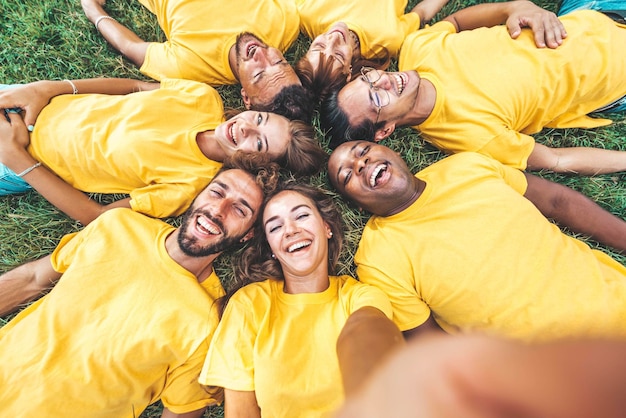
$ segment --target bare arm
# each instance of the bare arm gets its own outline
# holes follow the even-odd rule
[[[122,199],[105,206],[92,200],[82,192],[74,188],[45,167],[40,166],[25,174],[22,178],[52,204],[69,216],[85,225],[89,223],[104,211],[117,207],[130,207],[130,198]],[[38,162],[25,150],[29,142],[28,133],[20,115],[16,114],[9,114],[11,122],[6,121],[4,117],[0,117],[0,161],[17,174],[33,166]]]
[[[429,21],[447,4],[449,0],[422,0],[409,12],[413,13],[417,13],[419,15],[422,26]]]
[[[30,301],[41,295],[45,291],[53,287],[55,283],[60,279],[61,273],[56,272],[52,267],[50,260],[50,255],[38,260],[24,264],[0,276],[0,316],[5,315],[15,310],[21,305]]]
[[[346,394],[352,393],[362,384],[364,380],[381,361],[385,356],[395,349],[404,345],[404,339],[397,326],[378,309],[373,307],[363,307],[350,315],[339,336],[337,343],[337,352],[344,388]]]
[[[406,411],[411,411],[413,416],[424,418],[447,417],[479,418],[522,417],[580,418],[594,416],[617,418],[623,416],[626,401],[621,390],[626,382],[626,360],[623,356],[626,342],[594,341],[582,341],[530,346],[474,335],[436,336],[409,342],[407,347],[397,352],[368,380],[359,393],[348,397],[345,405],[335,418],[377,418],[383,416],[407,416]]]
[[[254,391],[237,391],[228,389],[224,389],[224,418],[261,418],[261,415],[256,396]]]
[[[103,19],[99,21],[97,29],[108,42],[117,50],[139,67],[143,64],[148,46],[152,42],[146,42],[129,29],[114,19]],[[103,8],[105,0],[81,0],[81,4],[86,16],[94,25],[98,19],[103,16],[109,16]]]
[[[174,413],[169,410],[170,409],[164,408],[162,413],[161,418],[201,418],[206,408],[190,412],[179,414]]]
[[[518,0],[500,3],[486,3],[473,6],[460,10],[443,19],[449,21],[455,25],[457,31],[470,30],[482,27],[490,27],[506,23],[507,27],[512,38],[516,38],[520,35],[522,26],[532,28],[534,34],[535,44],[539,47],[557,48],[563,41],[567,34],[564,27],[555,14],[541,8],[528,0]]]
[[[14,88],[0,91],[0,108],[21,108],[24,112],[24,120],[27,125],[34,125],[37,118],[42,109],[46,106],[53,97],[64,94],[73,94],[73,87],[68,81],[38,81]],[[96,78],[92,79],[71,80],[80,94],[89,94],[93,93],[119,95],[142,91],[157,89],[159,84],[132,79],[116,78]]]
[[[621,251],[626,251],[626,222],[620,218],[605,210],[586,196],[564,185],[547,180],[525,172],[528,183],[528,187],[524,196],[529,200],[540,210],[542,214],[574,232],[581,233],[591,237],[601,243]]]
[[[445,333],[437,323],[431,314],[427,320],[424,323],[417,327],[403,332],[404,336],[407,340],[410,339],[414,339],[419,337],[422,335],[429,335],[432,333]]]

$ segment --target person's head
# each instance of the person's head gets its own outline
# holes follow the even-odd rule
[[[252,237],[254,232],[253,227],[258,218],[265,193],[272,191],[276,186],[278,179],[278,166],[257,154],[250,155],[239,153],[228,160],[204,190],[198,194],[183,216],[177,238],[178,246],[185,255],[192,257],[202,257],[219,254],[224,251],[238,246]]]
[[[254,282],[270,278],[285,279],[285,275],[304,274],[321,264],[326,270],[326,274],[334,274],[343,244],[344,234],[341,214],[331,197],[318,188],[290,181],[279,185],[273,192],[267,195],[261,210],[261,218],[256,228],[255,237],[239,259],[235,268],[235,275],[244,280]]]
[[[360,207],[376,215],[387,216],[397,213],[409,206],[417,197],[417,180],[400,155],[387,147],[376,143],[365,141],[352,141],[341,144],[332,152],[328,164],[328,174],[330,182],[340,194],[351,200]]]
[[[379,141],[391,135],[395,128],[408,125],[406,120],[407,116],[416,106],[418,90],[420,79],[416,71],[396,72],[386,72],[364,67],[360,75],[340,89],[329,96],[322,104],[322,108],[320,112],[320,124],[330,137],[330,147],[334,148],[342,142],[360,139],[371,141]]]
[[[347,82],[360,74],[360,69],[365,66],[381,69],[386,69],[390,61],[388,52],[385,48],[375,57],[366,58],[361,55],[360,43],[357,35],[343,22],[337,22],[324,33],[316,37],[312,42],[307,52],[296,64],[296,71],[304,86],[313,92],[317,99],[324,100],[333,91],[340,88]]]
[[[274,100],[276,95],[284,88],[290,86],[301,86],[301,83],[294,70],[285,58],[280,50],[269,46],[253,34],[245,32],[238,36],[235,47],[236,57],[236,72],[242,88],[241,93],[245,106],[249,109],[256,109],[260,106],[269,106]]]
[[[309,48],[304,57],[305,57],[313,68],[319,67],[321,57],[332,57],[332,68],[344,74],[351,75],[353,61],[361,57],[360,44],[359,40],[354,32],[350,31],[347,25],[342,22],[337,22],[329,28],[329,30],[319,35],[313,39]]]
[[[296,120],[290,120],[283,116],[272,113],[248,110],[243,112],[233,111],[227,111],[226,115],[229,119],[218,126],[215,130],[216,143],[227,158],[239,151],[247,153],[258,152],[267,154],[268,158],[297,175],[310,175],[319,171],[327,157],[326,153],[321,147],[316,139],[313,127],[309,124]]]

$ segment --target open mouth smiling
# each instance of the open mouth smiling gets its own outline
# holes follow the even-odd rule
[[[406,74],[402,73],[394,73],[393,76],[396,82],[396,84],[398,95],[401,95],[406,86],[406,85],[408,81]]]
[[[236,136],[236,132],[237,132],[235,128],[236,122],[233,122],[230,126],[228,131],[230,138],[231,142],[236,146],[238,145],[238,142]]]
[[[196,225],[199,231],[204,233],[208,235],[219,235],[222,231],[216,226],[206,217],[202,215],[198,215],[196,222]]]
[[[291,245],[287,248],[287,252],[289,253],[293,253],[309,246],[312,244],[312,240],[303,240],[305,241],[300,241]]]
[[[383,176],[386,172],[388,167],[386,163],[380,163],[373,169],[370,175],[369,180],[369,184],[371,188],[375,188],[380,182]]]

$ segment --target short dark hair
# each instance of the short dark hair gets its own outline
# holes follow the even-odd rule
[[[251,106],[251,110],[256,110],[276,113],[284,116],[292,120],[300,120],[309,123],[312,121],[313,112],[315,107],[315,101],[313,96],[309,90],[298,84],[294,84],[285,87],[277,94],[274,97],[269,103],[263,104],[258,103]]]
[[[350,125],[348,114],[338,105],[338,95],[340,90],[336,90],[329,95],[321,104],[320,113],[320,126],[322,130],[329,139],[329,148],[334,149],[342,143],[353,140],[360,140],[373,141],[376,133],[377,129],[383,126],[384,122],[380,121],[376,124],[365,117],[358,125],[354,126]]]

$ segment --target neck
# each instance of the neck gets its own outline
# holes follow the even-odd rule
[[[416,202],[423,192],[427,183],[414,176],[414,180],[410,189],[410,193],[405,201],[400,205],[396,207],[389,210],[387,214],[381,216],[391,216],[401,212],[409,207]]]
[[[202,153],[208,158],[213,161],[222,162],[226,159],[226,155],[220,147],[216,144],[215,137],[215,131],[210,130],[197,133],[196,137],[196,141]]]
[[[297,276],[289,274],[285,274],[284,287],[284,292],[289,294],[312,293],[320,293],[328,289],[330,282],[325,263],[321,263],[316,270],[316,271],[309,275],[305,276]]]
[[[420,77],[415,102],[411,110],[407,115],[403,122],[398,124],[401,126],[413,126],[418,125],[425,121],[431,114],[435,105],[437,93],[434,85],[430,81]]]
[[[177,229],[166,238],[165,245],[168,255],[176,262],[195,276],[200,283],[210,276],[213,270],[213,262],[220,254],[213,254],[209,256],[201,257],[193,257],[183,253],[177,241],[180,230]]]

